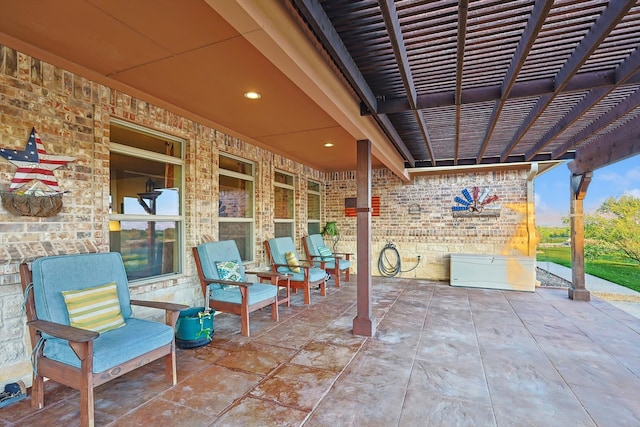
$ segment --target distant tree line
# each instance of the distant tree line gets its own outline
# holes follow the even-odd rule
[[[629,195],[624,195],[617,199],[612,197],[608,198],[594,213],[585,216],[585,257],[599,257],[603,255],[619,255],[640,264],[640,199]]]
[[[618,198],[611,197],[604,201],[600,207],[592,214],[586,214],[584,219],[585,227],[585,257],[593,259],[608,256],[621,257],[640,264],[640,199],[630,195],[624,195]],[[537,227],[541,244],[545,244],[566,242],[570,237],[569,218],[563,218],[564,227],[551,227],[541,226]]]

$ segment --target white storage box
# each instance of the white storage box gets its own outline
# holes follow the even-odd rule
[[[451,254],[450,265],[450,286],[455,286],[524,291],[535,291],[536,274],[535,269],[535,258],[528,257],[474,254]]]

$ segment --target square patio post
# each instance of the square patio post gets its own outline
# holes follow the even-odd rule
[[[590,301],[590,292],[586,289],[585,282],[584,249],[584,224],[583,201],[593,172],[587,172],[581,175],[571,175],[571,182],[570,220],[571,232],[571,249],[572,271],[572,282],[568,294],[569,298],[575,300],[586,301]]]
[[[356,174],[357,186],[357,200],[356,204],[357,222],[357,314],[353,322],[353,334],[371,337],[376,333],[376,319],[372,316],[371,299],[371,217],[372,213],[371,202],[371,142],[367,140],[357,140],[357,170]]]

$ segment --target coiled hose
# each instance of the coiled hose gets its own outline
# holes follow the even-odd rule
[[[401,257],[394,243],[388,242],[380,253],[378,261],[378,270],[381,275],[387,277],[393,277],[401,273],[409,272],[417,268],[420,262],[420,255],[416,264],[416,265],[408,270],[401,270]]]

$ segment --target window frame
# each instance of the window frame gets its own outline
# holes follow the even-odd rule
[[[163,277],[183,274],[185,262],[184,256],[185,252],[185,178],[185,163],[184,159],[186,140],[169,134],[111,117],[109,124],[121,127],[136,133],[146,134],[153,137],[178,143],[180,147],[180,153],[179,157],[159,153],[142,149],[109,140],[109,158],[113,153],[177,166],[181,167],[179,193],[179,211],[177,215],[161,215],[114,213],[109,208],[108,220],[120,222],[159,222],[176,222],[177,243],[178,247],[177,252],[178,256],[177,271],[136,279],[129,279],[129,284],[141,284],[147,282],[154,282]],[[111,173],[109,173],[109,185],[111,186]],[[111,194],[111,187],[108,193]]]
[[[274,198],[274,219],[273,217],[274,225],[274,231],[277,224],[290,224],[291,234],[291,238],[296,242],[296,187],[296,176],[291,173],[276,169],[273,176]],[[276,210],[275,201],[275,188],[277,187],[292,191],[292,218],[276,218],[275,215]],[[291,178],[292,184],[287,184],[276,181],[276,174],[280,174]]]
[[[218,201],[220,201],[220,176],[224,176],[252,182],[252,190],[251,217],[223,217],[218,214],[218,238],[220,234],[220,223],[250,223],[250,236],[255,236],[256,198],[256,162],[237,156],[231,154],[220,152],[218,155]],[[233,160],[251,165],[253,175],[249,175],[227,169],[221,167],[220,157],[225,157]],[[240,260],[244,263],[250,263],[256,261],[256,243],[254,238],[251,241],[250,259]]]
[[[307,179],[307,233],[310,234],[309,229],[309,224],[317,224],[319,232],[322,228],[322,183],[311,179]],[[319,200],[318,210],[319,209],[318,215],[318,219],[310,219],[309,200],[309,195],[317,195]],[[311,189],[310,183],[316,184],[318,186],[318,190]]]

